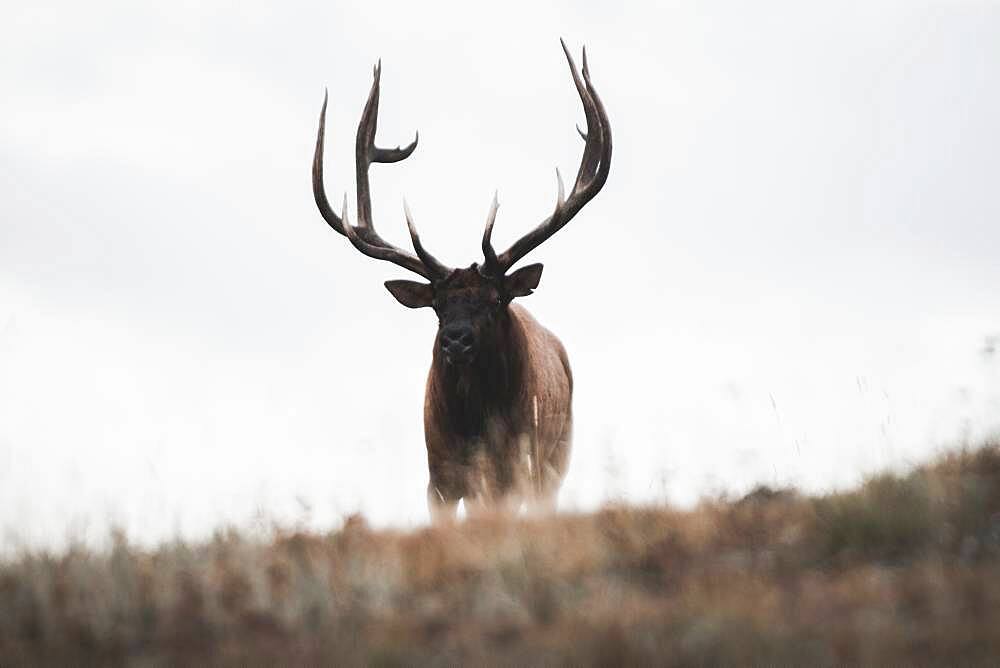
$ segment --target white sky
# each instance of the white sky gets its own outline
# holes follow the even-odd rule
[[[376,58],[384,59],[379,144],[395,147],[420,131],[421,145],[407,162],[372,169],[375,222],[384,236],[405,243],[401,198],[406,193],[426,244],[450,265],[479,261],[479,238],[493,188],[501,189],[496,245],[507,244],[547,215],[555,198],[554,165],[573,175],[583,146],[572,127],[583,118],[557,39],[588,47],[594,81],[609,111],[616,148],[608,186],[570,225],[529,257],[547,264],[539,291],[523,303],[567,344],[577,380],[575,450],[561,505],[587,509],[610,497],[687,503],[708,491],[740,492],[757,481],[822,489],[848,484],[885,465],[901,465],[1000,428],[1000,361],[983,351],[986,337],[1000,333],[1000,2],[504,3],[487,12],[472,3],[350,3],[28,3],[0,8],[0,534],[8,546],[102,536],[112,521],[142,540],[201,535],[220,525],[264,517],[328,528],[358,509],[378,524],[412,525],[426,520],[421,396],[435,325],[433,314],[402,309],[380,285],[407,272],[363,257],[323,223],[311,199],[309,169],[322,90],[329,85],[327,185],[332,200],[353,189],[353,140]]]

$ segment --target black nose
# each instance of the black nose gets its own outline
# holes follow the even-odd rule
[[[475,343],[475,334],[472,328],[466,325],[458,324],[449,325],[442,329],[440,339],[442,350],[450,356],[462,358],[471,354]]]

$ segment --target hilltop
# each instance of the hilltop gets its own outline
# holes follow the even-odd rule
[[[169,543],[151,551],[136,548],[121,534],[104,553],[75,548],[60,554],[28,553],[0,564],[0,665],[413,665],[585,665],[798,664],[996,664],[1000,652],[1000,444],[949,453],[908,473],[875,475],[855,490],[820,496],[761,486],[741,499],[709,498],[693,509],[615,506],[593,513],[536,518],[485,517],[411,531],[373,530],[357,515],[329,535],[278,530],[267,540],[228,530],[201,544]]]

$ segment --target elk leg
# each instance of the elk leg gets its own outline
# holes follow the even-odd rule
[[[453,522],[456,518],[458,501],[461,497],[453,497],[449,494],[450,490],[438,488],[432,480],[428,485],[427,497],[429,513],[433,524],[442,524]]]
[[[536,516],[542,516],[555,513],[557,506],[557,494],[553,491],[545,491],[532,499],[528,507],[529,514]]]
[[[532,511],[542,514],[552,513],[556,512],[558,491],[566,472],[571,449],[572,434],[571,423],[567,422],[563,429],[563,433],[549,453],[541,467],[540,476],[540,489],[532,505]]]

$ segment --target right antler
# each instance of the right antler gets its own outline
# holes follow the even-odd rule
[[[337,215],[330,206],[325,193],[323,178],[323,165],[325,122],[328,95],[325,94],[320,117],[312,170],[314,197],[322,216],[335,231],[346,236],[357,249],[370,257],[389,261],[433,281],[445,278],[452,270],[432,256],[422,245],[405,202],[404,206],[409,232],[416,256],[387,242],[379,236],[374,227],[372,219],[368,172],[371,163],[394,163],[405,159],[411,155],[417,144],[419,135],[407,147],[390,149],[376,147],[374,143],[377,123],[381,65],[380,60],[374,69],[374,81],[357,131],[356,146],[357,207],[358,225],[353,227],[347,219],[346,194],[341,215]]]
[[[576,179],[569,197],[564,199],[564,188],[561,176],[557,168],[558,191],[557,204],[553,213],[535,228],[516,241],[510,248],[498,256],[490,243],[498,205],[495,196],[488,217],[482,244],[485,260],[483,271],[489,275],[502,276],[515,263],[554,234],[565,225],[601,190],[609,174],[612,145],[610,126],[604,107],[591,82],[585,48],[583,52],[582,82],[565,42],[561,39],[561,44],[569,64],[573,79],[584,108],[587,125],[587,132],[578,131],[585,142],[585,147]]]

